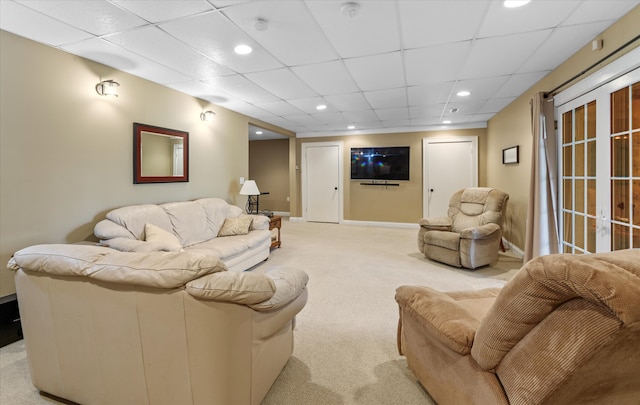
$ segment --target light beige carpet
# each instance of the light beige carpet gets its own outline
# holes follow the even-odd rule
[[[273,251],[269,259],[255,269],[266,272],[277,267],[295,267],[305,270],[310,275],[308,304],[297,317],[294,354],[264,400],[264,405],[307,404],[434,404],[408,369],[405,359],[398,355],[396,345],[398,310],[394,299],[395,289],[402,285],[426,285],[444,291],[474,289],[502,286],[521,265],[521,259],[502,253],[496,265],[473,271],[458,269],[429,261],[418,252],[416,243],[417,229],[407,229],[282,221],[282,247]],[[55,402],[39,395],[31,384],[23,342],[19,341],[0,349],[0,404],[45,404]]]

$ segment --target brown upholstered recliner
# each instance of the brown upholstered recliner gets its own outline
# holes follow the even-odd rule
[[[535,259],[527,263],[504,288],[461,292],[439,292],[425,287],[403,286],[397,289],[396,298],[400,308],[398,343],[401,354],[405,355],[409,366],[420,382],[439,404],[599,404],[637,404],[640,397],[640,268],[640,249],[588,255],[551,255]]]
[[[509,198],[508,194],[493,188],[466,188],[453,194],[450,200],[447,217],[424,218],[419,221],[418,248],[427,258],[445,263],[453,266],[473,269],[493,263],[498,260],[498,252],[501,244],[503,215]]]

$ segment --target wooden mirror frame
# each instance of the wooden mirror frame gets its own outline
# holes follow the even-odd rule
[[[151,183],[189,182],[189,153],[188,132],[165,128],[139,123],[133,123],[133,130],[134,152],[133,167],[134,171],[133,176],[133,180],[134,184]],[[183,143],[183,167],[182,176],[142,176],[142,133],[144,132],[181,138]]]

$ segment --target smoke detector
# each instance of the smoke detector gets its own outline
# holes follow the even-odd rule
[[[450,111],[450,113],[457,113],[459,110],[459,108],[452,108],[448,111]]]
[[[360,7],[361,6],[357,3],[353,2],[347,2],[349,3],[344,3],[341,8],[340,13],[343,17],[352,18],[353,18],[358,14]]]
[[[256,18],[253,24],[253,28],[258,31],[266,31],[268,28],[268,20],[267,20],[263,18]]]

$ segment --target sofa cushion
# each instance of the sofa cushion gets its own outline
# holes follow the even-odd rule
[[[106,214],[106,218],[124,227],[131,232],[136,239],[144,240],[144,234],[145,226],[148,222],[168,231],[172,231],[172,224],[166,212],[159,205],[146,204],[142,205],[136,205],[123,207],[113,210]]]
[[[8,267],[14,270],[21,268],[26,271],[32,271],[64,276],[77,276],[121,284],[128,284],[161,288],[177,288],[192,280],[207,274],[226,270],[226,265],[216,257],[186,252],[122,252],[101,246],[62,244],[49,244],[32,246],[16,252],[10,261]]]
[[[158,246],[157,250],[168,251],[173,251],[180,252],[184,250],[177,237],[173,234],[167,231],[152,224],[148,223],[145,226],[145,241]]]
[[[260,303],[272,297],[277,289],[274,282],[263,274],[254,272],[220,272],[215,274],[211,274],[191,281],[186,285],[186,290],[193,296],[200,298],[219,301],[227,301],[246,305]]]
[[[211,229],[213,236],[217,235],[226,218],[230,216],[230,205],[225,200],[218,198],[202,198],[204,199],[195,200],[195,202],[203,207],[208,223],[209,228]]]
[[[207,216],[202,206],[194,201],[184,201],[182,202],[177,202],[161,204],[160,206],[167,214],[171,222],[173,231],[180,240],[182,246],[188,246],[202,242],[211,239],[215,236],[208,225]]]
[[[231,218],[226,218],[219,232],[218,231],[218,236],[225,236],[244,235],[248,234],[253,218],[248,215],[240,215],[239,217]]]

